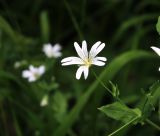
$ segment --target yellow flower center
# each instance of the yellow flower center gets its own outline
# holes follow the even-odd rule
[[[35,78],[38,79],[40,77],[39,73],[35,72],[33,73]]]
[[[89,59],[87,59],[84,61],[85,65],[86,66],[90,67],[92,65],[92,61]]]

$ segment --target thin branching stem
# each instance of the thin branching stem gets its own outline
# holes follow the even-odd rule
[[[160,126],[159,126],[150,120],[148,119],[146,119],[146,122],[155,128],[160,131]]]
[[[69,4],[66,0],[64,0],[65,5],[67,9],[72,21],[75,28],[78,34],[80,39],[83,40],[83,38],[84,40],[83,35],[80,29],[79,24],[78,24],[76,19],[75,16],[74,16]]]
[[[124,104],[124,102],[119,98],[114,96],[111,90],[105,85],[101,79],[100,80],[96,73],[92,70],[93,73],[95,77],[104,88],[110,93],[113,97],[114,98],[121,103]]]
[[[121,127],[116,130],[107,136],[112,136],[116,134],[123,129],[128,126],[139,118],[139,116],[138,116],[134,118],[130,121]]]
[[[93,73],[95,77],[104,88],[112,95],[113,95],[109,88],[100,80],[96,73],[92,70]]]

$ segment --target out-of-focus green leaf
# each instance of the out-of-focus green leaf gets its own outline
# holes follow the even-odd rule
[[[133,109],[129,108],[125,105],[120,103],[121,102],[117,102],[110,104],[109,104],[101,107],[98,109],[107,115],[107,116],[116,120],[119,120],[125,123],[129,122],[131,120],[136,117],[141,117],[141,111],[137,108]]]
[[[53,99],[53,103],[52,107],[54,111],[54,115],[58,122],[62,123],[67,112],[67,101],[65,96],[60,92],[56,92]]]
[[[22,136],[22,132],[19,124],[16,116],[14,111],[12,111],[14,123],[14,125],[17,136]]]
[[[23,36],[12,29],[12,28],[6,20],[1,16],[0,17],[0,29],[4,31],[12,40],[14,43],[19,44],[30,44],[34,42],[31,38],[28,38]]]
[[[120,92],[117,85],[114,85],[110,80],[109,82],[111,86],[111,90],[112,94],[114,97],[118,97],[120,93]]]
[[[117,31],[114,37],[113,36],[113,41],[112,46],[114,44],[115,45],[118,41],[130,27],[135,26],[140,23],[143,23],[145,21],[152,20],[157,18],[157,14],[147,14],[145,15],[137,16],[130,19],[122,23],[122,24]]]
[[[41,28],[41,37],[42,35],[43,42],[49,42],[49,37],[50,33],[49,29],[50,31],[49,20],[48,15],[46,11],[43,11],[41,14],[40,18]]]
[[[158,23],[157,21],[156,27],[157,31],[159,34],[160,36],[160,15],[158,18]]]
[[[134,60],[136,60],[150,58],[154,57],[153,55],[147,52],[143,51],[129,51],[119,56],[112,61],[104,70],[100,75],[99,78],[101,80],[105,80],[107,83],[107,81],[112,79],[118,72],[121,68],[130,62]],[[64,120],[62,125],[55,131],[53,135],[56,136],[64,136],[66,134],[70,127],[71,127],[78,117],[78,116],[83,108],[85,104],[86,104],[89,99],[91,95],[97,88],[99,84],[99,81],[97,80],[93,82],[93,83],[88,89],[79,99],[77,103],[73,108],[69,114],[68,114]]]
[[[139,106],[142,111],[143,116],[143,120],[147,119],[147,118],[151,113],[154,109],[154,107],[158,102],[158,101],[160,98],[160,83],[159,81],[157,82],[151,87],[150,88],[149,94],[148,92],[139,104]]]

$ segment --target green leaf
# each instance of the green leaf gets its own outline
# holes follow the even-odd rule
[[[34,42],[33,39],[26,37],[25,37],[22,35],[13,30],[9,23],[1,16],[0,17],[0,29],[6,33],[11,39],[12,41],[18,45],[21,44],[30,44]]]
[[[100,80],[104,80],[105,78],[105,81],[111,80],[121,69],[124,66],[130,62],[134,60],[136,60],[150,58],[154,57],[153,55],[147,52],[143,51],[130,51],[121,55],[116,58],[107,66],[106,67],[102,73],[100,74],[99,78]],[[88,101],[93,92],[97,89],[99,85],[99,81],[97,80],[95,80],[90,86],[86,92],[81,96],[76,104],[70,112],[66,117],[64,120],[62,125],[57,129],[56,130],[53,135],[56,136],[64,136],[66,134],[70,127],[71,127],[78,117],[83,108]],[[98,90],[97,92],[99,92]]]
[[[110,81],[108,82],[110,83],[112,90],[111,91],[113,96],[116,97],[118,97],[120,93],[120,92],[117,85],[115,85]]]
[[[118,102],[117,102],[103,106],[99,108],[98,109],[107,115],[107,116],[116,120],[119,120],[125,123],[129,122],[131,120],[136,117],[141,117],[141,111],[137,108],[133,109],[129,108],[125,105]]]
[[[49,20],[48,15],[46,11],[43,11],[41,14],[40,18],[41,26],[41,33],[43,41],[44,42],[49,42],[49,37],[50,33],[49,29],[50,31]]]
[[[65,116],[67,112],[67,101],[65,96],[60,92],[56,92],[53,98],[53,103],[52,107],[54,111],[54,115],[58,122],[61,122],[59,123],[63,122]]]
[[[139,16],[133,17],[123,22],[115,34],[114,38],[113,36],[113,40],[112,47],[114,44],[115,46],[117,42],[124,36],[125,32],[129,30],[129,28],[137,26],[137,25],[145,22],[151,20],[155,20],[153,19],[157,18],[157,14],[144,14]]]
[[[160,17],[159,15],[158,20],[156,26],[157,31],[159,34],[160,36]]]
[[[158,101],[160,98],[160,83],[159,81],[157,82],[151,86],[149,90],[150,90],[147,94],[146,93],[144,97],[139,104],[139,106],[142,111],[143,116],[143,120],[147,119],[147,118],[151,113],[154,109],[154,107],[158,102]]]

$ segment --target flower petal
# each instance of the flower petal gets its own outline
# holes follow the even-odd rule
[[[104,62],[96,60],[94,60],[92,64],[95,65],[100,66],[104,66],[106,64]]]
[[[37,80],[37,78],[33,75],[31,75],[28,79],[29,82],[33,82]]]
[[[97,57],[93,59],[101,61],[107,61],[107,58],[105,57]]]
[[[84,68],[84,78],[87,79],[89,72],[89,68],[90,67],[86,66]]]
[[[89,67],[87,66],[80,66],[77,71],[76,74],[76,79],[78,79],[79,80],[82,74],[83,72],[84,74],[84,78],[87,79],[89,72]]]
[[[89,57],[92,58],[94,57],[91,57],[95,55],[93,54],[97,51],[96,50],[101,43],[100,41],[96,42],[91,48],[91,49],[89,53]]]
[[[45,71],[45,65],[44,67],[43,65],[39,67],[38,70],[39,74],[42,75]]]
[[[87,44],[85,40],[83,41],[82,42],[82,49],[83,53],[85,56],[85,58],[88,58],[88,55]]]
[[[37,72],[37,68],[36,68],[32,65],[30,65],[29,68],[29,70],[33,73]]]
[[[160,57],[160,48],[159,48],[153,46],[151,47]]]
[[[83,58],[81,59],[85,60],[85,56],[82,50],[77,42],[74,42],[74,46],[76,51],[80,58]]]
[[[84,64],[83,60],[77,57],[68,57],[63,59],[62,58],[61,64],[62,62],[62,66],[70,65],[79,64],[79,65]]]
[[[103,44],[100,44],[100,47],[99,45],[95,51],[94,57],[100,52],[102,51],[105,46],[105,43],[101,43]]]
[[[89,58],[94,58],[98,53],[102,51],[102,50],[105,46],[105,43],[100,44],[102,43],[99,41],[95,43],[92,47],[89,54]]]
[[[52,53],[55,58],[61,57],[62,55],[62,53],[60,52],[55,52],[53,53]]]
[[[61,45],[57,43],[57,44],[54,45],[53,48],[54,51],[58,51],[62,49]]]
[[[79,80],[81,76],[84,71],[86,66],[80,66],[77,71],[76,74],[76,79],[78,79]]]
[[[22,73],[22,77],[25,78],[29,78],[32,74],[29,70],[24,70]]]
[[[45,95],[42,99],[40,105],[41,106],[43,107],[44,106],[48,105],[48,95]]]

